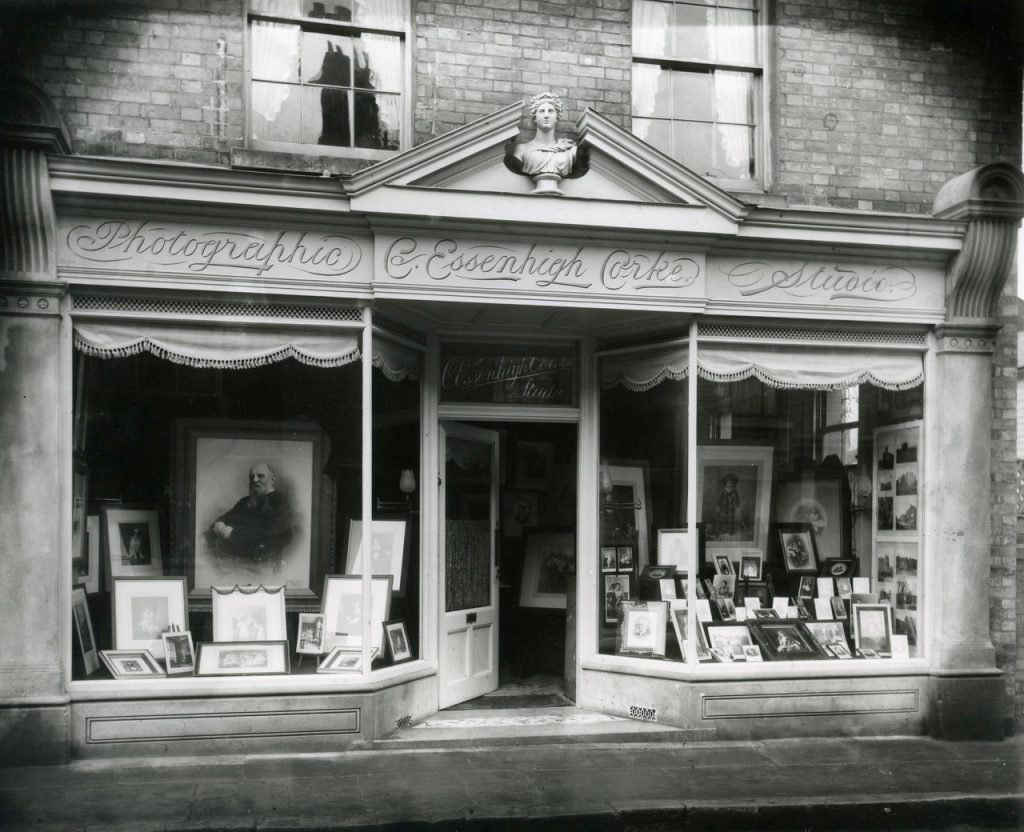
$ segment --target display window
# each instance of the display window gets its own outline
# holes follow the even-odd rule
[[[599,653],[687,664],[706,669],[720,663],[758,665],[791,661],[889,660],[921,657],[923,444],[923,339],[896,340],[890,350],[724,339],[696,339],[696,354],[691,356],[688,342],[659,349],[609,351],[600,359],[600,542],[597,617]]]
[[[72,647],[72,680],[303,675],[346,671],[357,679],[397,663],[395,651],[384,638],[384,622],[403,622],[401,662],[418,655],[419,613],[418,503],[415,485],[419,463],[419,354],[379,338],[370,341],[373,368],[367,388],[363,363],[365,333],[357,328],[308,333],[261,327],[154,328],[143,334],[138,324],[76,321],[74,365],[73,595],[77,638]],[[364,516],[366,487],[376,496],[399,492],[401,504]],[[367,431],[366,407],[379,408],[377,428]],[[385,424],[399,415],[404,428],[390,437]],[[359,655],[356,663],[330,657],[338,649]]]

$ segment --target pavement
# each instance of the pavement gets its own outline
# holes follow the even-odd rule
[[[749,832],[764,830],[1017,830],[1024,825],[1023,737],[997,742],[946,742],[918,737],[722,741],[656,740],[638,734],[595,742],[580,734],[565,742],[557,736],[537,737],[527,744],[445,743],[408,747],[398,745],[328,754],[137,758],[79,761],[61,766],[0,768],[0,830],[173,832],[225,830],[436,830],[443,832],[718,830]]]

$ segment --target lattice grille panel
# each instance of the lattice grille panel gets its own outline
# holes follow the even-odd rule
[[[362,319],[360,310],[352,307],[334,306],[255,304],[221,301],[187,301],[76,295],[72,297],[73,310],[152,313],[191,317],[253,317],[271,319],[313,320],[358,322]]]

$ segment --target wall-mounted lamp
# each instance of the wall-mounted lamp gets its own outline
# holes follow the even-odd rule
[[[641,503],[638,499],[631,502],[612,502],[613,485],[607,465],[602,467],[599,478],[599,485],[603,500],[602,510],[606,512],[610,512],[618,510],[638,510],[643,507]]]
[[[404,500],[400,501],[383,501],[378,498],[376,501],[376,511],[412,511],[412,495],[416,489],[416,482],[414,473],[412,469],[402,469],[399,482],[399,490],[404,494]]]

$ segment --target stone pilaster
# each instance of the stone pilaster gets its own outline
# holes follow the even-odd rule
[[[938,601],[929,653],[933,669],[932,733],[950,739],[995,739],[1004,736],[1004,685],[990,633],[990,584],[992,541],[992,450],[993,354],[999,327],[996,317],[998,299],[1010,275],[1018,226],[1024,213],[1024,177],[1016,167],[999,163],[979,168],[950,181],[940,192],[935,202],[935,216],[967,222],[963,247],[947,268],[946,322],[935,329],[937,339],[929,423],[934,465],[928,474],[936,521],[928,555],[933,560],[931,597]]]

